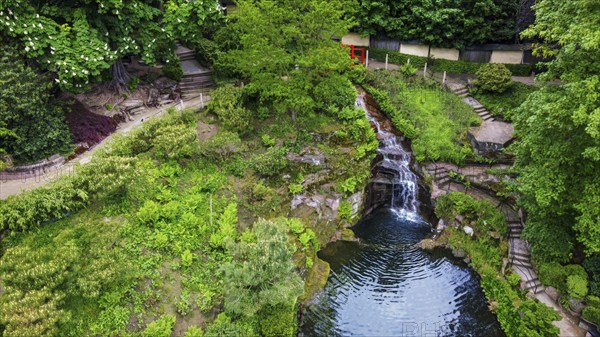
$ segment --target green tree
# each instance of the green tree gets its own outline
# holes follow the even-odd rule
[[[126,87],[130,78],[121,61],[122,57],[133,54],[147,64],[179,62],[173,52],[175,38],[184,37],[191,30],[200,28],[203,19],[215,15],[221,15],[217,0],[184,2],[176,0],[163,1],[145,0],[95,0],[50,2],[38,0],[8,0],[0,2],[0,40],[5,44],[13,42],[26,52],[27,57],[35,59],[43,68],[56,73],[56,80],[62,89],[70,91],[81,91],[94,82],[101,81],[104,70],[109,70],[112,80],[111,84],[117,88]],[[162,10],[166,7],[166,13]]]
[[[522,196],[521,201],[529,213],[525,236],[532,245],[534,255],[542,260],[568,261],[577,240],[588,255],[600,252],[600,162],[600,18],[597,14],[600,9],[600,2],[589,0],[560,1],[541,0],[535,6],[537,18],[534,25],[523,34],[527,37],[538,37],[543,41],[536,46],[536,54],[556,57],[548,65],[548,71],[542,79],[561,79],[561,85],[546,87],[529,96],[528,100],[514,113],[513,120],[519,140],[514,148],[517,155],[515,167],[519,170],[518,189]]]
[[[217,64],[220,69],[233,74],[250,83],[245,89],[249,93],[258,95],[261,103],[271,104],[277,112],[290,112],[294,118],[300,113],[311,111],[316,105],[311,89],[330,76],[335,76],[348,70],[351,62],[346,51],[331,38],[345,34],[352,24],[345,16],[347,8],[353,8],[353,0],[297,0],[267,1],[239,0],[238,6],[229,27],[239,35],[240,46],[236,49],[229,50],[218,59]],[[320,92],[328,92],[324,88],[320,88]]]
[[[282,221],[276,221],[258,220],[252,228],[256,239],[249,242],[242,241],[235,244],[231,247],[235,260],[223,266],[224,280],[225,309],[227,313],[238,316],[252,317],[263,308],[281,305],[293,307],[297,298],[303,292],[302,281],[299,276],[294,270],[293,255],[295,250],[289,240],[287,225]]]
[[[519,8],[517,0],[431,0],[427,1],[417,0],[362,0],[356,14],[360,23],[358,30],[363,34],[371,34],[407,40],[417,39],[424,43],[445,47],[458,47],[490,41],[505,41],[513,38],[515,34],[516,16]]]
[[[0,133],[0,138],[2,142],[0,146],[4,151],[13,156],[16,161],[27,162],[44,158],[57,153],[70,151],[71,147],[71,137],[64,116],[64,111],[52,101],[50,94],[51,82],[36,74],[13,54],[1,53],[0,58],[0,125],[5,131]]]

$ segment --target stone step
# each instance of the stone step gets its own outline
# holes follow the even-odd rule
[[[184,74],[182,77],[181,82],[187,82],[192,81],[199,78],[203,78],[210,77],[212,78],[213,72],[211,71],[206,71],[202,72],[189,74]]]
[[[521,234],[523,232],[523,228],[521,227],[508,227],[509,231],[509,233],[516,233],[514,234],[518,233]]]
[[[468,92],[468,88],[464,86],[462,86],[452,89],[453,92],[458,94],[459,93]]]
[[[515,266],[523,267],[525,268],[532,269],[533,267],[530,261],[527,261],[517,260],[516,259],[512,261],[512,264]]]
[[[485,106],[481,105],[482,104],[478,104],[476,105],[472,105],[472,108],[476,110],[481,109],[481,108],[485,109]]]
[[[457,95],[462,98],[465,98],[469,96],[469,94],[467,91],[466,93],[458,94]]]
[[[535,278],[536,279],[529,280],[523,283],[522,282],[522,286],[523,290],[529,291],[530,290],[535,290],[536,294],[542,287],[543,289],[543,285],[539,279]]]
[[[491,116],[491,113],[490,112],[486,110],[487,111],[481,112],[479,112],[478,115],[483,118],[490,116]]]
[[[481,118],[485,121],[495,121],[494,116],[493,118],[490,114],[490,116],[485,116],[487,117]]]
[[[450,176],[445,176],[445,177],[437,181],[437,185],[441,187],[442,186],[452,182],[452,178],[448,177]]]
[[[521,234],[519,233],[509,233],[508,236],[509,239],[521,239]]]
[[[487,109],[483,106],[479,106],[479,107],[473,109],[476,111],[482,111]]]
[[[191,83],[182,83],[178,86],[181,90],[192,89],[200,87],[211,87],[215,86],[214,82],[211,80],[207,81]]]
[[[522,261],[529,262],[531,258],[531,255],[528,253],[511,251],[510,253],[509,251],[509,259],[513,260],[517,260]]]
[[[185,58],[183,57],[188,57],[190,56],[195,57],[195,52],[192,50],[188,50],[190,51],[183,51],[176,54],[180,59]]]

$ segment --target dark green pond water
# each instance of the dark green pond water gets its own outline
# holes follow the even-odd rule
[[[360,222],[354,229],[362,243],[340,242],[330,244],[319,256],[331,264],[331,274],[323,293],[315,298],[314,302],[302,316],[301,334],[307,336],[504,336],[495,316],[490,312],[476,276],[462,261],[458,261],[445,252],[426,252],[412,246],[430,233],[430,224],[408,219],[389,209],[382,209]]]

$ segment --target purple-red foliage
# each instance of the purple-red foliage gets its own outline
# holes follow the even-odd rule
[[[66,117],[74,142],[77,143],[85,142],[90,146],[98,143],[116,130],[116,125],[111,117],[95,114],[91,112],[84,106],[80,102],[76,101],[71,110]]]

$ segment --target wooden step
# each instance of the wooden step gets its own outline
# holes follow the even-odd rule
[[[194,83],[183,83],[179,85],[179,87],[181,90],[192,89],[200,87],[211,87],[215,86],[214,82],[211,80],[207,81],[206,81]]]

